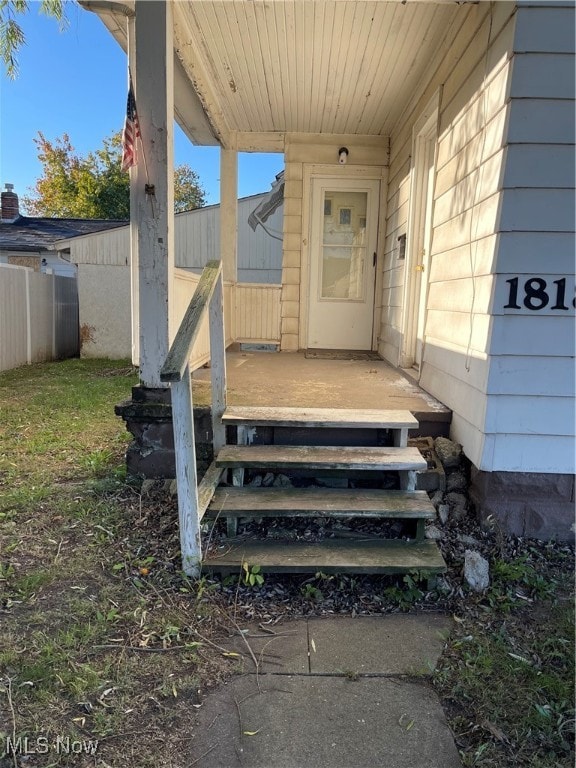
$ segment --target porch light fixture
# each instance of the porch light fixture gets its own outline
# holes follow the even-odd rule
[[[341,147],[338,151],[338,162],[341,164],[346,164],[349,153],[349,150],[345,147]]]

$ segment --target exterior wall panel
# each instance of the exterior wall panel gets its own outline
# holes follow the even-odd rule
[[[80,264],[78,270],[81,346],[81,356],[91,358],[104,357],[119,359],[131,357],[131,313],[130,290],[130,267],[126,265],[118,266],[106,266],[99,264]]]
[[[575,473],[576,467],[574,447],[576,378],[574,364],[576,341],[574,318],[575,249],[574,226],[574,8],[559,8],[545,2],[518,7],[514,51],[506,167],[504,171],[495,282],[491,359],[486,418],[486,446],[481,467],[491,470],[554,473]]]
[[[398,259],[397,236],[408,233],[411,179],[412,129],[436,89],[440,87],[431,246],[427,286],[428,292],[423,359],[419,384],[453,410],[453,436],[463,443],[467,455],[475,463],[480,462],[483,448],[491,328],[490,315],[494,289],[491,273],[496,260],[498,226],[502,201],[500,192],[506,159],[507,98],[510,87],[512,47],[515,20],[513,3],[498,3],[493,6],[481,3],[468,10],[465,20],[430,67],[431,76],[414,98],[411,110],[397,126],[391,137],[391,157],[385,270],[405,278],[409,263]],[[379,351],[393,364],[399,363],[406,313],[412,309],[405,306],[403,315],[383,312]],[[383,304],[394,302],[392,294],[385,289]]]

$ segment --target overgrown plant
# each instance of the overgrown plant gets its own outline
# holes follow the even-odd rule
[[[264,585],[264,577],[261,573],[261,566],[257,565],[250,566],[247,562],[242,562],[243,578],[243,583],[247,586],[251,586],[251,587]]]

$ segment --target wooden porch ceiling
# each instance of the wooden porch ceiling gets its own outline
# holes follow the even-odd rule
[[[178,121],[193,142],[242,149],[283,150],[285,133],[389,136],[439,49],[452,39],[467,15],[476,11],[474,3],[439,0],[258,0],[180,0],[173,5],[175,62],[175,101]],[[96,11],[119,43],[126,49],[127,29],[126,17],[118,9],[120,4],[81,0],[81,4]],[[135,7],[134,0],[122,4],[130,13]]]

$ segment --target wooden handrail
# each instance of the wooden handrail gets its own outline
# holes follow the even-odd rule
[[[220,261],[211,261],[206,266],[176,335],[160,374],[161,380],[171,384],[172,419],[173,423],[181,550],[183,571],[190,577],[200,577],[202,559],[200,527],[201,518],[220,477],[219,470],[212,469],[202,489],[201,500],[199,494],[196,462],[192,384],[189,359],[204,316],[208,312],[211,363],[213,448],[216,455],[225,442],[225,427],[221,419],[226,407],[226,371],[222,267]]]
[[[179,328],[160,373],[160,380],[166,382],[176,382],[181,381],[189,360],[190,354],[199,331],[202,319],[208,308],[222,270],[221,261],[209,261],[204,269],[201,278]]]

